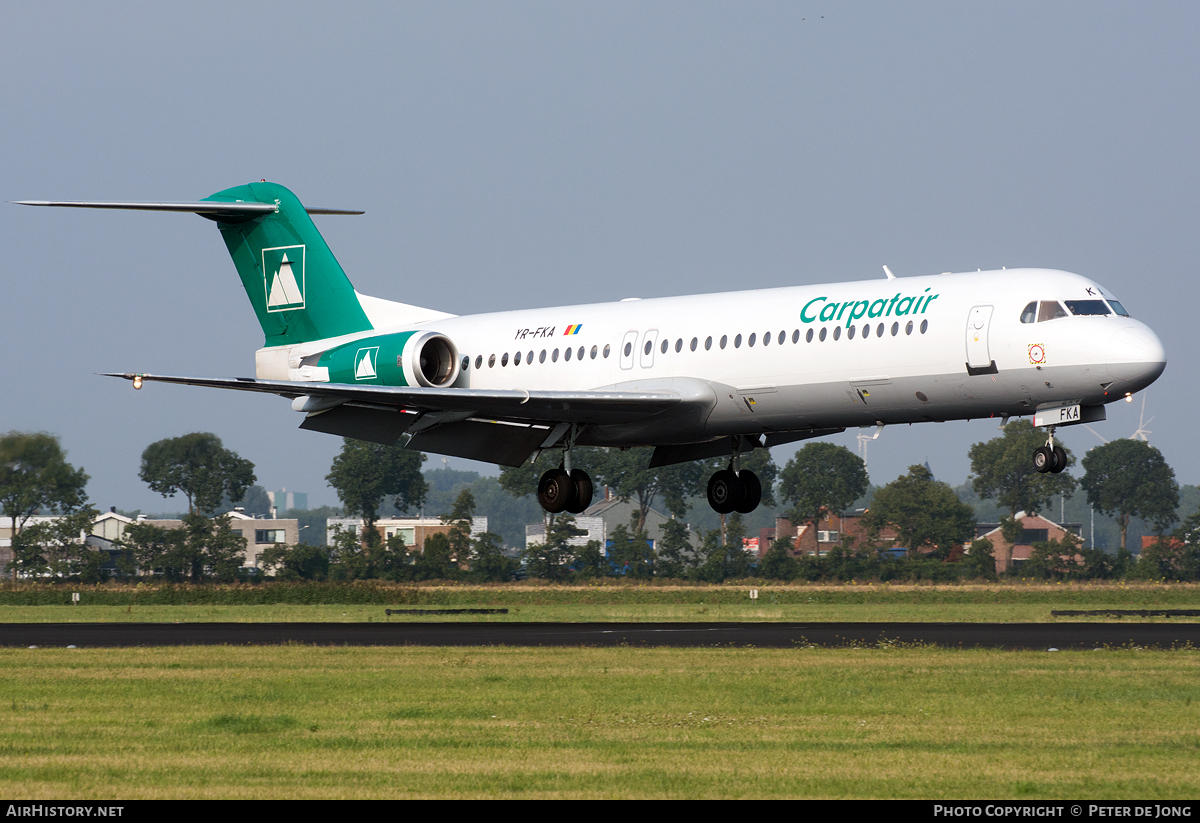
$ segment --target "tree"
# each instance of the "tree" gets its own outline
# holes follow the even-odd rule
[[[1039,541],[1032,544],[1031,556],[1021,566],[1021,573],[1032,578],[1059,579],[1079,574],[1081,569],[1075,558],[1082,541],[1071,532],[1065,532],[1060,540]]]
[[[247,488],[241,498],[235,499],[226,493],[216,511],[229,511],[239,507],[248,515],[255,516],[260,515],[266,517],[272,516],[273,505],[269,496],[262,486],[255,484]],[[283,516],[283,511],[277,509],[275,513],[279,516]]]
[[[312,546],[300,543],[294,546],[283,544],[272,544],[259,555],[259,565],[265,570],[273,573],[275,579],[284,581],[305,580],[324,580],[328,576],[330,561],[328,550],[324,547]]]
[[[151,489],[168,498],[182,491],[188,500],[188,514],[211,514],[219,508],[226,494],[233,501],[241,500],[247,490],[256,480],[253,463],[224,448],[221,439],[212,433],[197,432],[174,438],[165,439],[152,444],[144,450],[139,476]]]
[[[233,530],[226,517],[209,518],[189,513],[180,527],[169,529],[142,522],[132,523],[126,528],[122,544],[131,551],[140,570],[164,575],[171,582],[202,582],[207,575],[226,582],[235,580],[241,566],[246,546],[241,534]]]
[[[651,579],[655,572],[656,554],[645,531],[636,531],[631,534],[630,529],[622,523],[614,528],[609,537],[611,544],[608,556],[627,577],[633,579]]]
[[[1165,578],[1188,581],[1200,580],[1200,510],[1181,523],[1170,537],[1162,536],[1153,544],[1142,550],[1136,570],[1140,576],[1152,579],[1161,579]]]
[[[450,554],[452,561],[456,564],[466,563],[470,558],[472,550],[472,542],[471,533],[476,505],[474,496],[469,489],[463,489],[456,500],[451,513],[441,515],[442,522],[451,526],[448,533]]]
[[[645,531],[646,517],[655,499],[660,498],[669,512],[680,518],[686,515],[689,497],[703,492],[708,479],[703,463],[693,461],[648,469],[653,450],[647,447],[624,450],[607,448],[594,459],[596,482],[600,485],[607,485],[615,496],[636,502],[638,509],[638,519],[633,525],[634,533]]]
[[[390,446],[346,438],[340,453],[335,457],[326,480],[336,491],[348,513],[362,517],[364,524],[364,540],[373,544],[379,540],[374,526],[379,517],[379,509],[385,498],[392,497],[397,509],[404,510],[410,507],[419,507],[423,502],[428,488],[421,472],[421,465],[426,459],[424,454],[406,449],[400,444]]]
[[[1086,454],[1082,461],[1085,473],[1082,483],[1090,503],[1104,513],[1117,516],[1120,523],[1120,546],[1125,548],[1129,521],[1132,515],[1153,522],[1160,532],[1177,520],[1176,510],[1179,504],[1179,488],[1172,470],[1158,450],[1144,441],[1122,439],[1096,447]]]
[[[1032,455],[1037,448],[1046,445],[1046,435],[1027,421],[1019,420],[1007,424],[1002,436],[972,446],[969,452],[973,477],[972,486],[980,497],[994,500],[1013,517],[1021,511],[1031,514],[1047,510],[1053,498],[1061,494],[1069,495],[1075,488],[1076,480],[1064,473],[1038,473],[1034,466]],[[1070,451],[1065,449],[1070,466],[1074,461]]]
[[[85,492],[88,476],[82,469],[76,469],[67,463],[58,438],[47,433],[28,433],[11,431],[0,437],[0,508],[5,516],[11,518],[14,539],[19,535],[29,517],[45,509],[55,513],[70,513],[86,504]]]
[[[485,582],[502,582],[512,580],[517,570],[517,562],[504,554],[500,536],[489,531],[478,536],[473,542],[472,576]]]
[[[103,552],[87,545],[85,539],[98,513],[92,506],[86,505],[71,513],[29,527],[14,535],[12,542],[14,564],[19,572],[26,575],[49,575],[57,577],[72,577],[87,583],[101,582],[102,576],[101,568],[106,560]]]
[[[784,502],[792,505],[788,516],[794,524],[809,523],[814,531],[818,528],[819,521],[829,513],[843,511],[866,492],[868,484],[867,472],[863,460],[844,447],[824,442],[814,442],[800,449],[780,473],[780,492]]]
[[[927,467],[916,465],[909,467],[909,473],[878,490],[874,496],[872,506],[862,521],[870,534],[876,537],[883,528],[890,525],[897,530],[899,544],[907,548],[908,557],[916,556],[921,548],[934,547],[944,557],[952,546],[970,540],[974,534],[975,522],[973,510],[958,499],[952,488],[948,484],[936,481]]]
[[[968,550],[959,562],[966,578],[992,580],[996,579],[993,544],[985,538],[980,538],[971,542]]]
[[[557,581],[565,580],[569,575],[569,566],[575,555],[574,547],[569,544],[570,539],[586,534],[586,530],[577,528],[573,516],[561,514],[555,517],[544,542],[531,544],[524,553],[527,571],[530,577]]]
[[[414,578],[418,580],[443,580],[457,578],[459,569],[454,560],[450,537],[443,533],[433,533],[426,537],[420,553],[416,555],[413,565]]]
[[[759,575],[765,579],[791,581],[799,574],[799,564],[792,552],[792,544],[789,539],[785,538],[774,541],[759,563]]]
[[[657,549],[658,557],[656,575],[665,578],[683,578],[690,567],[696,560],[694,549],[690,542],[688,526],[681,520],[674,518],[664,522],[660,528],[661,537]]]

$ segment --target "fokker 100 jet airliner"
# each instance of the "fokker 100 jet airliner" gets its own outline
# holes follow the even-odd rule
[[[728,455],[729,467],[711,476],[707,498],[717,512],[753,511],[762,491],[754,473],[739,468],[740,453],[839,432],[848,427],[1028,415],[1048,430],[1047,442],[1030,457],[1039,471],[1062,472],[1067,457],[1053,439],[1055,427],[1105,419],[1104,406],[1149,386],[1165,369],[1165,351],[1158,337],[1100,285],[1082,276],[1056,270],[1020,269],[915,277],[885,279],[458,316],[357,294],[308,215],[357,212],[305,208],[288,189],[265,181],[227,189],[196,203],[24,202],[32,205],[194,212],[217,223],[266,338],[256,355],[256,378],[198,378],[125,373],[136,389],[152,381],[277,394],[291,399],[305,429],[392,445],[405,433],[408,448],[517,467],[541,450],[562,450],[562,464],[541,476],[537,497],[546,510],[580,512],[593,500],[592,481],[570,463],[573,446],[654,446],[651,467]]]

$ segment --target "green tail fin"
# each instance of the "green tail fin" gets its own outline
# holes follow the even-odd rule
[[[275,213],[235,221],[230,214],[219,218],[217,223],[265,335],[265,346],[289,345],[373,329],[348,278],[296,196],[282,185],[263,182],[234,187],[209,196],[205,201],[271,203],[277,206]]]

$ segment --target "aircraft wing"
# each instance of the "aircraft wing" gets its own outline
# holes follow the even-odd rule
[[[409,448],[508,465],[521,465],[535,449],[552,447],[571,424],[609,425],[631,423],[687,405],[712,405],[713,389],[701,380],[677,382],[669,389],[650,391],[590,390],[570,391],[485,390],[460,388],[401,387],[236,378],[206,378],[127,373],[104,374],[132,381],[139,389],[143,382],[159,382],[273,394],[293,399],[293,409],[308,413],[301,428],[392,445],[405,431],[410,434]]]

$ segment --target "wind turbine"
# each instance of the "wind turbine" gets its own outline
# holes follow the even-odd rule
[[[1145,419],[1145,413],[1146,393],[1143,391],[1143,400],[1137,429],[1132,433],[1128,439],[1148,442],[1148,435],[1154,432],[1145,427],[1155,418]],[[1099,438],[1102,442],[1106,443],[1111,442],[1088,424],[1084,424],[1085,427]]]
[[[1144,427],[1155,418],[1151,417],[1148,421],[1144,418],[1146,398],[1146,394],[1143,392],[1143,399],[1138,427],[1129,439],[1136,440],[1140,440],[1148,442],[1148,435],[1153,432]]]

